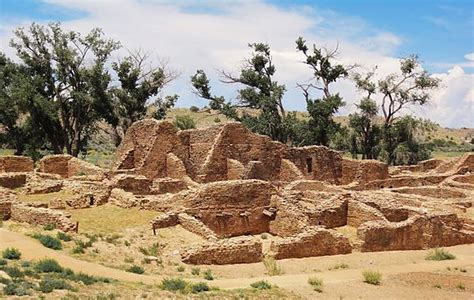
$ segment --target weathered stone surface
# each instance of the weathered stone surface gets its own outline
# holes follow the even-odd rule
[[[364,160],[342,159],[342,176],[340,179],[339,183],[344,184],[348,184],[352,182],[366,183],[375,180],[382,180],[388,178],[389,174],[388,169],[388,165],[384,163],[374,160]]]
[[[28,182],[27,186],[25,188],[25,192],[28,194],[41,194],[57,192],[61,191],[63,187],[63,182],[60,180],[49,180],[48,179],[44,180],[31,182]]]
[[[134,207],[138,205],[138,202],[136,198],[133,193],[122,190],[124,189],[115,188],[110,192],[109,203],[110,203],[120,207],[127,208]]]
[[[370,221],[375,221],[388,222],[385,217],[380,211],[375,208],[358,201],[352,201],[354,200],[348,202],[347,224],[351,226],[358,227],[364,223]]]
[[[175,226],[179,224],[178,214],[171,212],[161,215],[160,215],[151,220],[151,225],[153,229],[157,229],[162,228]]]
[[[343,254],[351,253],[352,249],[348,239],[340,234],[333,231],[321,228],[315,228],[313,227],[295,236],[277,241],[272,241],[270,249],[276,259],[293,258],[297,258],[328,255]]]
[[[8,220],[11,216],[11,211],[12,201],[8,201],[7,199],[1,199],[1,195],[0,198],[0,221],[3,220]]]
[[[33,161],[31,158],[23,156],[16,156],[10,155],[12,156],[1,156],[0,159],[0,172],[31,172],[34,170],[34,166]]]
[[[178,217],[178,221],[181,226],[187,230],[203,237],[208,240],[212,241],[216,241],[218,239],[217,238],[216,234],[203,223],[197,219],[185,213],[181,213],[176,217]]]
[[[249,263],[253,263],[261,261],[262,257],[262,244],[259,240],[245,239],[244,239],[234,241],[230,240],[192,247],[181,251],[181,257],[183,262],[190,264],[214,264],[219,265],[226,264]]]
[[[26,174],[22,173],[0,173],[0,187],[2,187],[12,189],[18,188],[24,186],[26,182],[27,178]]]
[[[145,176],[141,175],[120,174],[116,176],[112,179],[111,186],[114,188],[119,188],[125,191],[134,193],[139,194],[151,194],[151,188],[153,181]]]
[[[150,189],[151,193],[156,194],[172,193],[176,193],[189,188],[184,180],[169,178],[160,178],[154,180]]]
[[[31,224],[40,225],[45,226],[43,225],[54,224],[59,229],[63,231],[75,231],[76,225],[71,221],[69,216],[62,212],[56,210],[52,210],[47,208],[36,208],[27,206],[20,204],[14,204],[11,208],[11,220],[21,222],[25,222]]]
[[[74,157],[70,155],[62,154],[56,155],[49,155],[42,158],[39,162],[40,167],[39,168],[40,172],[46,173],[50,173],[59,175],[64,178],[67,178],[75,176],[84,176],[93,175],[98,176],[103,179],[105,176],[103,170],[98,167]]]

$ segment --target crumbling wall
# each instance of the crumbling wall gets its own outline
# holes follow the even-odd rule
[[[14,204],[11,208],[11,220],[19,222],[23,222],[35,225],[39,225],[44,226],[44,225],[53,224],[59,229],[63,231],[73,231],[76,229],[76,225],[70,219],[70,215],[59,211],[46,208],[39,208],[31,207],[20,204]]]
[[[119,188],[125,191],[134,193],[139,194],[151,194],[151,187],[154,180],[141,175],[121,174],[115,176],[112,180],[111,185],[114,188]]]
[[[378,221],[365,223],[358,228],[358,236],[363,241],[361,250],[365,252],[370,251],[411,250],[471,243],[474,243],[474,231],[463,229],[463,222],[459,220],[455,214],[434,214],[430,215],[415,215],[404,221],[397,223],[389,223]]]
[[[0,172],[31,172],[34,170],[34,166],[33,161],[31,158],[23,156],[16,156],[10,155],[12,156],[1,156],[0,159]]]
[[[125,191],[119,188],[115,188],[111,190],[111,191],[109,199],[108,202],[117,206],[125,208],[129,208],[134,207],[138,205],[138,202],[136,198],[133,193]]]
[[[352,252],[352,247],[348,239],[339,233],[330,230],[314,227],[312,227],[307,230],[295,236],[277,241],[271,241],[270,250],[276,259],[295,258],[309,257],[326,255],[345,254]]]
[[[206,239],[212,241],[216,241],[217,237],[213,231],[209,229],[206,225],[197,219],[185,213],[181,213],[177,216],[180,225],[187,230],[191,232],[201,236]]]
[[[365,183],[359,184],[351,189],[358,190],[370,190],[386,188],[412,187],[430,185],[435,185],[440,183],[448,177],[448,175],[423,175],[421,176],[415,176],[395,177],[382,180],[375,180]]]
[[[388,170],[388,165],[384,163],[374,160],[364,160],[342,159],[342,176],[340,179],[339,183],[344,184],[348,184],[356,181],[362,183],[369,182],[375,180],[382,180],[388,178],[389,175]]]
[[[182,180],[170,178],[159,178],[154,180],[150,189],[151,193],[155,194],[174,193],[180,192],[180,191],[188,189],[187,183]]]
[[[375,208],[358,201],[349,201],[348,206],[347,220],[347,224],[354,227],[358,227],[362,224],[369,221],[375,221],[388,222],[387,220],[381,212]]]
[[[26,174],[22,173],[0,173],[0,187],[8,188],[9,189],[13,189],[21,187],[25,185],[27,178]]]
[[[12,202],[5,199],[4,201],[4,199],[0,199],[0,221],[4,220],[8,220],[11,216],[11,212]],[[1,194],[0,197],[1,198]]]
[[[474,172],[474,153],[466,153],[462,156],[458,158],[454,158],[450,160],[444,162],[434,169],[433,172],[438,173],[449,173],[454,174],[470,172]]]
[[[303,174],[294,163],[287,159],[282,159],[279,177],[279,180],[285,182],[292,182],[297,180],[301,180],[305,179]]]
[[[253,263],[261,261],[262,257],[262,244],[259,240],[245,239],[234,240],[230,239],[230,240],[216,242],[198,246],[195,246],[181,251],[181,258],[184,263],[193,264],[217,265],[245,263]]]
[[[392,192],[400,193],[405,194],[413,194],[417,195],[430,197],[435,198],[441,198],[445,199],[450,198],[466,198],[467,196],[466,194],[458,190],[448,188],[444,187],[430,186],[426,186],[422,187],[411,187],[392,189]]]
[[[43,173],[48,173],[55,174],[59,175],[64,178],[69,178],[75,176],[99,176],[99,181],[105,177],[102,169],[94,165],[81,160],[70,155],[62,154],[58,154],[56,155],[48,155],[42,158],[39,162],[39,171]]]

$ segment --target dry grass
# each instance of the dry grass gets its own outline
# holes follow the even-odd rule
[[[45,194],[33,194],[29,195],[21,194],[18,195],[18,199],[21,201],[30,202],[34,202],[47,203],[54,199],[58,199],[65,200],[70,198],[74,195],[71,192],[67,191],[59,191],[61,192],[57,192]]]
[[[130,208],[126,209],[110,205],[105,205],[96,207],[83,209],[76,209],[67,211],[72,214],[72,221],[79,221],[79,228],[80,232],[86,232],[101,233],[105,234],[122,232],[125,228],[133,228],[137,227],[148,226],[151,219],[157,215],[157,212],[152,211],[140,210],[136,208]]]

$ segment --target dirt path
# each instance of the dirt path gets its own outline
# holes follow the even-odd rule
[[[308,288],[307,279],[313,275],[323,279],[326,285],[357,282],[362,280],[361,274],[363,270],[368,269],[376,270],[387,276],[415,272],[431,272],[450,267],[474,267],[474,245],[462,245],[449,248],[449,251],[456,255],[456,260],[446,261],[430,261],[420,260],[420,253],[426,254],[426,250],[373,253],[355,253],[344,255],[345,261],[369,261],[372,256],[384,256],[387,263],[383,265],[376,264],[372,265],[368,264],[364,267],[333,271],[326,270],[315,273],[285,274],[278,276],[267,276],[224,279],[218,279],[213,281],[211,285],[226,289],[241,288],[247,287],[252,283],[259,280],[266,280],[270,283],[297,292]],[[36,240],[19,233],[12,232],[0,227],[0,250],[9,247],[17,247],[22,253],[22,257],[28,260],[40,259],[46,257],[56,259],[62,266],[70,268],[76,272],[80,271],[91,275],[107,277],[122,281],[139,282],[150,284],[158,284],[163,277],[157,276],[135,274],[77,259],[69,256],[59,251],[55,251],[44,247]],[[404,263],[400,263],[400,257],[407,257]],[[243,267],[245,265],[239,265],[235,268]],[[409,260],[416,257],[417,261]],[[325,258],[320,256],[320,260]],[[197,279],[188,279],[193,281]]]

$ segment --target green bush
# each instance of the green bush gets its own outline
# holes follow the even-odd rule
[[[6,259],[15,260],[17,260],[21,258],[21,253],[18,249],[11,247],[13,248],[6,248],[2,253],[2,257]]]
[[[26,296],[31,294],[30,290],[31,286],[29,283],[25,282],[9,282],[3,289],[3,293],[10,296],[14,295],[19,296]]]
[[[310,284],[314,290],[320,293],[323,291],[322,288],[323,284],[323,280],[315,277],[312,277],[308,279],[308,284]]]
[[[271,289],[272,287],[267,281],[263,280],[255,282],[249,285],[253,288],[254,288],[262,290],[267,289]]]
[[[332,267],[328,269],[330,270],[345,269],[349,268],[349,265],[345,263],[339,263],[335,265]]]
[[[427,255],[426,260],[433,260],[437,261],[448,260],[452,260],[456,258],[455,255],[452,254],[445,250],[441,248],[435,248]]]
[[[191,106],[189,110],[192,112],[196,112],[195,113],[199,112],[199,108],[196,106]]]
[[[144,273],[144,269],[141,267],[137,265],[134,265],[127,269],[128,272],[130,272],[138,274],[142,274]]]
[[[54,237],[47,235],[35,234],[33,237],[39,240],[42,245],[48,248],[55,250],[61,250],[62,248],[62,244],[60,240]]]
[[[56,260],[52,259],[47,259],[47,258],[41,260],[37,262],[35,266],[35,270],[41,273],[60,273],[64,271],[64,268],[60,266]]]
[[[200,283],[193,284],[191,285],[191,289],[192,293],[198,293],[203,292],[211,290],[210,289],[207,283],[203,282],[198,282]]]
[[[58,232],[57,234],[57,238],[60,240],[67,242],[71,241],[72,239],[73,238],[69,235],[63,232]]]
[[[20,278],[24,277],[24,273],[17,267],[16,266],[8,267],[10,266],[5,266],[4,268],[3,266],[3,271],[8,274],[11,278]]]
[[[77,274],[75,274],[70,278],[75,281],[79,281],[85,284],[86,285],[91,285],[99,281],[96,277],[80,272]]]
[[[212,281],[210,280],[214,280],[214,277],[211,270],[209,269],[205,271],[204,272],[204,279]]]
[[[50,223],[46,225],[43,227],[44,230],[49,231],[56,229],[56,225],[54,223]]]
[[[183,291],[185,290],[187,285],[186,281],[182,280],[183,279],[164,278],[161,283],[160,287],[165,290],[172,291]]]
[[[381,273],[374,271],[365,271],[363,272],[364,282],[366,283],[374,285],[378,285],[381,283],[381,279],[382,277]]]
[[[200,273],[200,268],[195,267],[197,268],[192,268],[191,270],[191,274],[194,275],[199,275]]]
[[[185,271],[185,267],[183,266],[178,266],[177,269],[178,272],[182,272]]]
[[[196,128],[196,123],[194,119],[191,116],[187,115],[184,115],[180,116],[176,116],[175,119],[174,124],[179,130],[183,130],[192,129]]]
[[[39,290],[44,293],[49,293],[56,289],[61,290],[68,290],[72,289],[72,286],[65,281],[64,280],[47,277],[42,279],[39,283]]]
[[[80,246],[81,245],[77,245],[72,249],[72,253],[75,254],[84,254],[85,252],[85,251],[84,247]]]
[[[4,266],[8,264],[7,260],[3,259],[0,259],[0,266]]]

